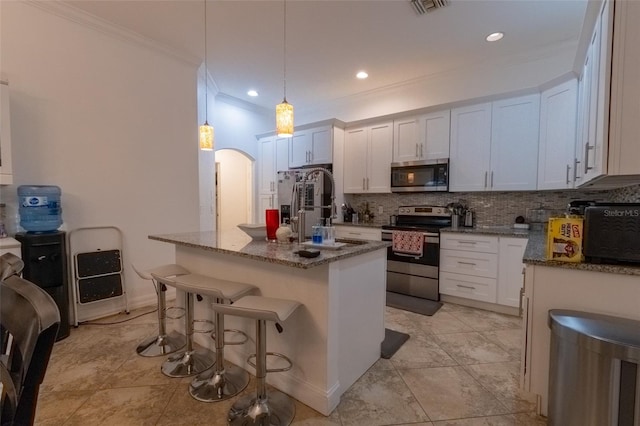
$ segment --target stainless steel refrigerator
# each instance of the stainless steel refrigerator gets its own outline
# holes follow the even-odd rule
[[[277,191],[281,222],[289,222],[291,218],[296,216],[297,212],[292,210],[292,203],[294,208],[304,205],[306,218],[305,223],[305,236],[310,238],[312,234],[312,226],[320,223],[324,224],[325,219],[329,217],[331,213],[329,209],[320,208],[331,204],[330,184],[324,181],[328,178],[323,173],[315,173],[308,177],[306,169],[295,169],[297,170],[282,171],[278,172],[278,186]],[[302,180],[306,178],[306,182],[304,186],[304,195],[302,192]]]

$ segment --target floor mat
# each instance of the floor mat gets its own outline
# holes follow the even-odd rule
[[[426,299],[396,293],[387,291],[386,294],[386,305],[391,307],[408,311],[424,315],[430,316],[434,314],[442,307],[442,303]]]
[[[384,340],[381,345],[381,357],[385,359],[391,358],[402,345],[411,337],[407,334],[399,332],[386,328],[385,329],[385,336]]]

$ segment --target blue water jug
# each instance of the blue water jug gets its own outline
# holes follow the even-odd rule
[[[29,232],[50,232],[55,231],[62,225],[61,211],[61,190],[58,186],[48,185],[23,185],[18,187],[18,199],[20,219],[20,226]]]

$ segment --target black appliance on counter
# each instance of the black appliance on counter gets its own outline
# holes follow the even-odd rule
[[[597,203],[585,208],[583,243],[583,253],[587,262],[596,263],[614,263],[627,262],[640,264],[640,203]]]
[[[439,256],[440,250],[439,245],[440,237],[439,230],[444,227],[451,227],[451,213],[446,207],[434,206],[401,206],[396,217],[395,225],[382,225],[382,241],[393,241],[393,231],[399,230],[423,232],[424,238],[423,253],[421,257],[407,256],[401,253],[395,253],[392,246],[387,249],[387,291],[431,300],[439,302]]]
[[[24,267],[22,274],[23,278],[43,288],[54,300],[59,309],[61,321],[56,340],[60,340],[69,336],[70,332],[69,316],[68,279],[65,232],[57,231],[42,233],[19,233],[14,236],[21,244],[21,251]]]

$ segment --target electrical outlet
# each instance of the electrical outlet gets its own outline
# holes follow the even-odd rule
[[[378,209],[378,214],[383,214],[384,212],[383,206],[379,206]]]

